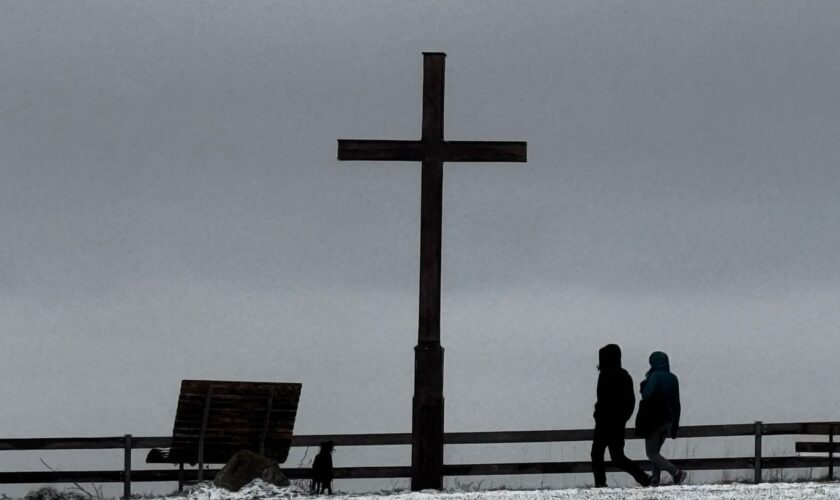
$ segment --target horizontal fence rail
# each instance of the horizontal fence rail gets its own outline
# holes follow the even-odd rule
[[[126,436],[112,437],[68,438],[0,439],[0,451],[66,450],[91,450],[114,449],[124,449]],[[132,437],[133,449],[163,448],[170,447],[172,437]]]
[[[671,460],[677,467],[687,470],[719,470],[754,469],[756,482],[761,482],[761,469],[812,468],[829,468],[829,479],[833,478],[834,452],[833,436],[840,428],[840,422],[766,423],[756,422],[745,424],[686,426],[679,429],[678,438],[697,438],[753,436],[756,444],[754,456],[716,458],[688,458]],[[123,449],[125,457],[124,470],[87,471],[0,472],[0,484],[96,482],[123,482],[125,497],[130,496],[130,483],[137,482],[195,481],[199,478],[198,469],[132,470],[131,451],[136,449],[165,448],[171,445],[172,437],[136,437],[126,435],[111,437],[0,439],[0,451],[65,450],[90,450]],[[593,429],[572,430],[501,431],[493,432],[454,432],[444,434],[444,443],[448,445],[564,442],[592,441]],[[589,461],[498,463],[492,464],[447,464],[443,466],[443,476],[510,475],[588,473],[593,470]],[[303,435],[293,436],[291,447],[314,447],[327,440],[333,441],[336,446],[406,446],[411,444],[411,433],[380,433],[374,434]],[[796,451],[825,452],[828,456],[797,456],[765,457],[761,456],[761,437],[782,435],[815,435],[828,436],[828,443],[797,443]],[[410,466],[369,466],[365,467],[336,467],[334,471],[336,479],[407,478],[411,473]],[[282,468],[289,479],[311,479],[311,468]],[[212,479],[220,469],[204,469],[202,479]],[[633,429],[626,429],[626,439],[636,439]],[[650,469],[650,461],[637,461],[642,468]],[[607,462],[607,471],[619,470]]]

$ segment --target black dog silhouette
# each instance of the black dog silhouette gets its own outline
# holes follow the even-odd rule
[[[312,489],[315,494],[332,494],[332,489],[331,484],[333,477],[333,467],[331,454],[334,450],[334,443],[330,441],[321,442],[319,453],[314,458],[312,469]]]

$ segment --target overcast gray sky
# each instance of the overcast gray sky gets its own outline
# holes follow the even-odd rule
[[[840,49],[840,3],[832,1],[611,1],[423,2],[310,0],[305,2],[3,2],[0,26],[0,358],[2,435],[9,437],[170,434],[181,378],[289,381],[303,383],[297,433],[409,432],[417,304],[420,168],[416,163],[337,162],[337,138],[416,139],[420,133],[422,50],[447,52],[446,138],[529,141],[527,164],[449,164],[445,169],[442,340],[445,350],[446,429],[453,431],[590,427],[599,346],[620,343],[627,369],[638,383],[652,350],[665,350],[681,380],[685,424],[838,419],[840,394],[828,387],[837,372],[840,283]]]

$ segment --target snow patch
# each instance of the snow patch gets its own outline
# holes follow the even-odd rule
[[[306,492],[302,489],[294,485],[282,488],[255,478],[253,481],[242,487],[238,492],[233,492],[226,489],[217,487],[211,482],[205,481],[194,486],[189,492],[187,496],[188,500],[256,500],[279,499],[289,499],[304,496]]]
[[[317,498],[339,500],[820,500],[825,499],[840,500],[840,483],[765,483],[756,485],[748,484],[666,486],[654,488],[573,488],[556,490],[445,492],[430,490],[390,494],[337,494],[329,496],[312,495],[297,486],[281,488],[256,479],[237,492],[215,487],[211,482],[200,483],[189,492],[188,500],[250,500],[293,499],[304,500]]]

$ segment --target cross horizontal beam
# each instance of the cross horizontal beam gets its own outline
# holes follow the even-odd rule
[[[527,162],[527,143],[519,141],[439,141],[371,140],[338,139],[338,159],[353,161],[431,161],[454,162]]]

